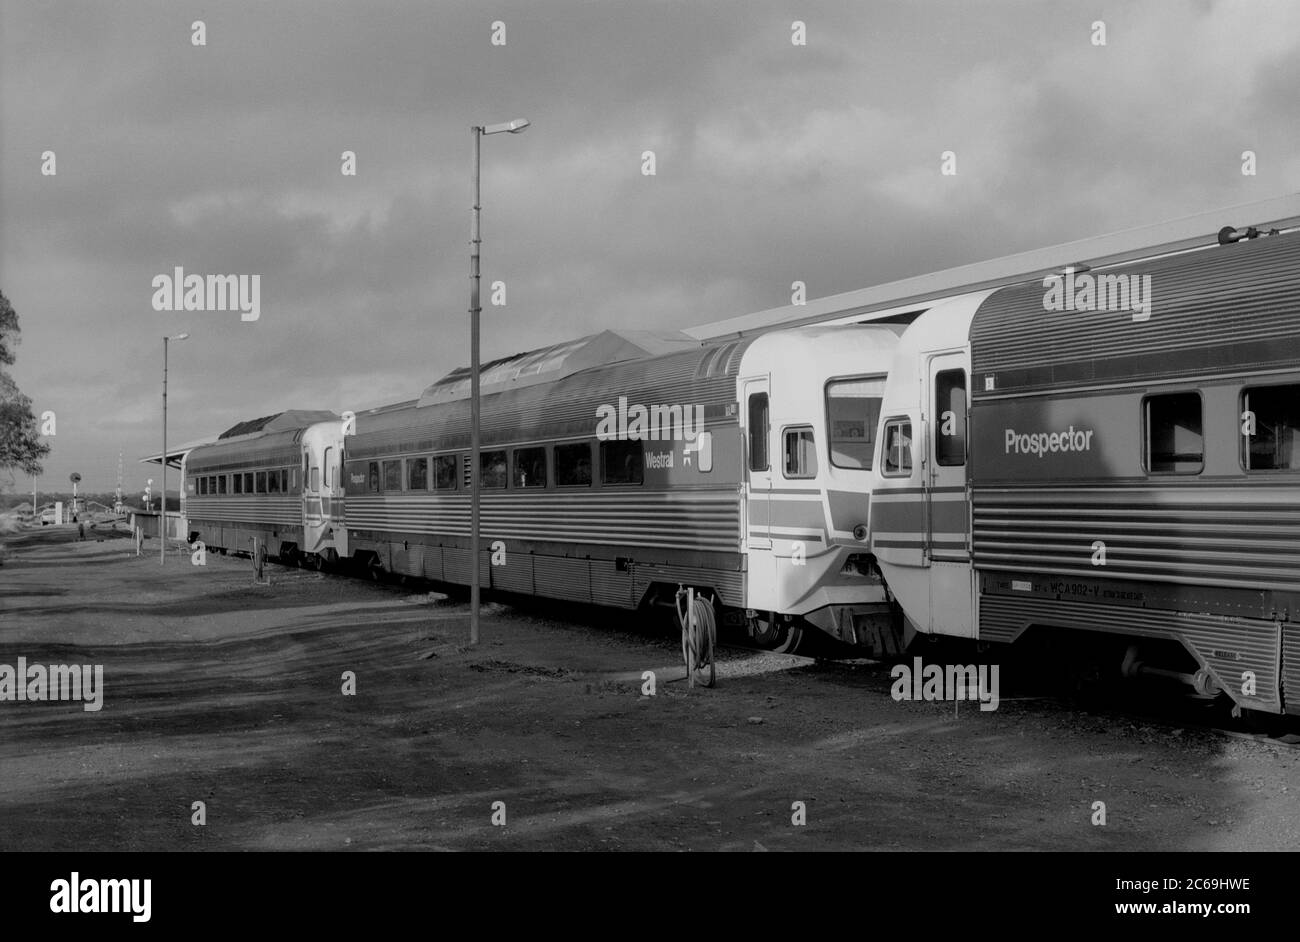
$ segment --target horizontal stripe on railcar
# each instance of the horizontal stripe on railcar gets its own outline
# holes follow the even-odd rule
[[[1021,489],[992,492],[976,490],[973,506],[973,543],[976,566],[1027,572],[1099,575],[1156,581],[1300,592],[1300,488],[1275,489],[1264,494],[1247,484],[1230,488],[1207,486],[1196,489],[1196,502],[1185,489]],[[1105,542],[1105,567],[1092,564],[1094,541]]]
[[[481,507],[481,528],[485,535],[611,545],[616,544],[725,550],[736,548],[740,538],[740,504],[735,492],[724,495],[689,494],[637,495],[583,495],[579,497],[552,494],[483,496]],[[403,496],[366,495],[349,497],[345,524],[349,530],[396,531],[431,534],[469,535],[470,505],[469,496]]]
[[[271,524],[290,526],[302,524],[302,511],[301,500],[296,496],[278,497],[265,496],[204,497],[189,497],[186,501],[186,516],[189,521],[230,521],[238,523]]]

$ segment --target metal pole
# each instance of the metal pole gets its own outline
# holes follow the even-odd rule
[[[483,128],[475,125],[472,129],[473,143],[473,196],[471,234],[471,301],[470,305],[471,329],[471,460],[470,476],[471,502],[470,542],[471,554],[470,645],[477,645],[479,637],[480,592],[479,579],[480,570],[479,549],[480,516],[480,294],[480,142]]]
[[[165,336],[164,341],[163,411],[162,492],[160,504],[161,509],[160,518],[160,564],[165,564],[166,532],[166,518],[167,460],[167,384],[168,342],[169,338]]]

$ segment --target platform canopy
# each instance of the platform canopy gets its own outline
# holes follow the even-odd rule
[[[180,470],[183,461],[190,451],[200,446],[210,444],[218,439],[210,436],[204,438],[168,448],[167,456],[168,460],[168,468]],[[139,463],[150,463],[162,465],[162,453],[157,453],[139,458]]]

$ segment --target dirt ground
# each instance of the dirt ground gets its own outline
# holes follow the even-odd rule
[[[723,651],[717,688],[687,690],[675,634],[648,627],[622,612],[489,605],[478,648],[469,649],[466,605],[427,591],[270,566],[271,586],[254,586],[249,561],[210,555],[202,568],[178,552],[160,565],[154,540],[139,559],[126,539],[76,539],[75,526],[6,535],[9,550],[0,573],[0,664],[103,664],[103,709],[86,713],[80,703],[0,702],[0,850],[809,850],[1279,850],[1300,847],[1300,749],[1081,710],[1054,699],[1005,697],[996,712],[965,704],[893,701],[887,664],[822,661],[734,649]],[[642,672],[656,672],[656,696],[641,696]],[[206,804],[206,825],[192,824],[196,800]],[[342,694],[346,671],[355,672],[355,696]],[[505,826],[492,824],[495,802],[504,802]],[[1105,802],[1106,824],[1093,824],[1097,801]],[[796,801],[806,809],[806,824],[794,824]]]

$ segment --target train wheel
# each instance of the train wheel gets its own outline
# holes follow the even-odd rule
[[[784,621],[776,618],[772,612],[765,615],[757,617],[752,634],[755,644],[761,648],[776,653],[795,653],[803,639],[803,629],[793,622]]]

